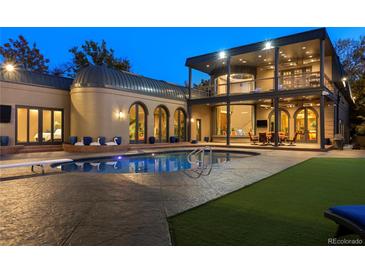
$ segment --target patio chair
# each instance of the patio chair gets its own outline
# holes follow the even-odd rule
[[[339,206],[333,207],[329,209],[324,212],[324,216],[338,224],[338,228],[335,235],[336,238],[350,234],[358,234],[361,238],[365,240],[365,205],[349,205],[347,206]]]
[[[268,145],[267,135],[265,131],[264,133],[259,133],[259,142],[263,142],[262,143],[263,146]]]
[[[252,134],[251,132],[247,133],[249,134],[249,138],[250,138],[251,145],[257,145],[258,140],[259,142],[259,137],[256,135],[252,135]]]
[[[289,143],[288,147],[289,146],[296,146],[296,143],[295,145],[298,136],[300,133],[301,132],[296,132],[293,138],[291,139],[287,139],[287,140]]]

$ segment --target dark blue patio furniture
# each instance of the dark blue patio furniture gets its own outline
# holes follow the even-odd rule
[[[209,142],[209,137],[207,136],[205,136],[204,139],[205,142]]]
[[[8,146],[9,144],[9,136],[0,136],[0,145],[3,146]]]
[[[88,136],[84,136],[86,137],[83,137],[83,141],[84,145],[90,145],[92,141],[92,137]]]
[[[70,136],[70,144],[74,145],[77,141],[77,136]]]
[[[176,137],[175,136],[171,136],[170,139],[170,143],[175,143],[176,141]]]
[[[105,145],[106,143],[106,138],[102,136],[101,137],[100,135],[99,140],[100,145]]]
[[[155,142],[155,137],[154,136],[150,136],[149,138],[149,142],[150,144],[154,144]]]
[[[192,139],[191,144],[197,144],[199,142],[197,140],[193,140]]]
[[[114,141],[118,144],[116,145],[121,145],[122,141],[122,137],[120,136],[115,136],[113,140],[116,140]]]
[[[338,228],[335,237],[339,237],[344,236],[350,234],[355,234],[359,235],[363,239],[365,239],[365,205],[347,205],[345,206],[336,206],[329,209],[325,211],[324,216],[332,220],[338,224]]]

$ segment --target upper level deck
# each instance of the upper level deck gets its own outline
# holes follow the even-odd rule
[[[342,69],[335,51],[325,29],[323,28],[257,43],[194,57],[188,58],[185,63],[189,68],[189,75],[191,86],[191,99],[205,98],[229,95],[266,93],[275,92],[297,91],[324,88],[331,92],[335,92],[337,83],[341,83],[343,75]],[[205,77],[201,77],[194,83],[194,71],[205,74]]]

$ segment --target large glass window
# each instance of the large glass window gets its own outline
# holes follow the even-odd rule
[[[178,137],[181,141],[185,141],[186,139],[186,116],[185,112],[181,109],[177,109],[174,114],[174,135]]]
[[[252,131],[253,125],[253,106],[249,105],[231,105],[230,109],[231,111],[231,136],[236,137],[243,137],[248,136],[248,132]],[[216,117],[215,135],[222,136],[227,135],[227,106],[218,106],[215,111]]]
[[[146,141],[146,112],[144,108],[141,104],[137,103],[136,103],[131,106],[129,113],[129,120],[130,118],[129,127],[129,133],[130,143],[145,143]]]
[[[252,74],[244,73],[233,73],[235,74],[231,74],[230,79],[230,93],[250,93],[250,92],[254,91],[255,87],[254,77]],[[227,84],[227,75],[224,75],[217,77],[215,81],[216,85],[216,94],[220,95],[225,94],[226,94]]]
[[[318,119],[316,111],[314,109],[305,107],[305,108],[300,109],[296,112],[295,117],[295,130],[300,132],[299,139],[299,141],[304,142],[317,142],[317,121]]]
[[[51,142],[52,140],[52,111],[50,110],[43,110],[42,120],[42,141],[45,142]]]
[[[284,133],[287,136],[289,136],[289,114],[287,111],[280,109],[279,112],[279,124],[278,128],[280,133]],[[275,113],[276,112],[272,111],[269,116],[270,125],[269,130],[272,132],[276,131],[275,130]]]
[[[63,140],[62,128],[63,124],[63,111],[61,110],[46,109],[37,107],[27,107],[17,107],[16,120],[17,125],[16,140],[17,143],[42,144],[49,143],[49,144],[62,142]]]
[[[167,142],[168,136],[168,119],[167,112],[165,108],[161,106],[157,107],[154,113],[154,135],[156,139],[157,142]]]
[[[26,143],[28,140],[28,136],[27,138],[28,132],[27,134],[28,116],[28,109],[24,108],[18,108],[17,111],[17,142],[20,143]]]

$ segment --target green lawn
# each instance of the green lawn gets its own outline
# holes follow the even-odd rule
[[[365,159],[314,158],[286,170],[252,185],[196,208],[170,218],[169,222],[173,243],[177,245],[327,245],[327,239],[333,235],[337,226],[333,222],[323,217],[323,212],[328,208],[335,205],[358,204],[365,204]]]

